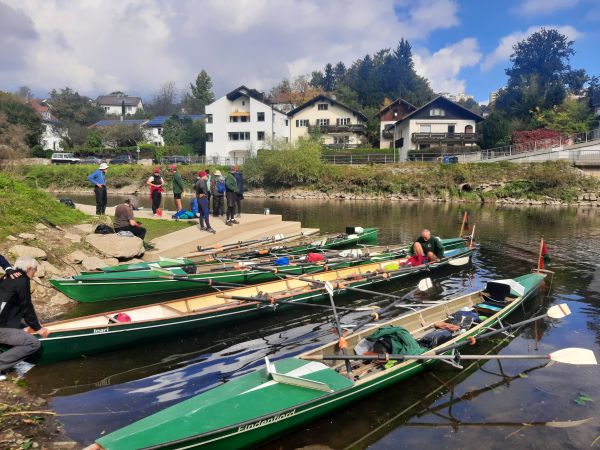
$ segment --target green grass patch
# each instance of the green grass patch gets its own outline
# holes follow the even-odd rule
[[[155,238],[199,224],[197,221],[192,222],[184,221],[159,220],[149,219],[140,219],[142,226],[146,228],[147,232],[145,240],[150,241]]]
[[[66,225],[80,223],[86,220],[87,216],[79,211],[65,206],[47,193],[33,188],[20,181],[16,180],[6,173],[0,173],[0,238],[4,238],[10,234],[16,234],[30,229],[34,224],[43,222],[59,225]]]

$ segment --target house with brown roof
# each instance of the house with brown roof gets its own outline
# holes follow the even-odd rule
[[[406,101],[401,98],[398,98],[380,110],[378,114],[380,121],[380,149],[384,149],[393,148],[393,129],[395,123],[417,109],[415,106]]]
[[[367,117],[361,112],[338,101],[334,97],[330,97],[321,94],[288,112],[291,121],[290,128],[290,141],[294,142],[302,137],[308,137],[311,130],[319,131],[323,145],[335,148],[353,148],[363,146],[366,142],[366,127]]]
[[[40,144],[44,150],[49,150],[58,151],[62,149],[62,141],[68,137],[68,129],[53,115],[51,106],[45,100],[35,99],[31,99],[29,103],[39,116],[41,120],[44,130],[40,139]]]

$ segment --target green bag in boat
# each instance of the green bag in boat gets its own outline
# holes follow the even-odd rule
[[[421,354],[429,350],[420,346],[407,330],[401,327],[390,326],[380,327],[380,328],[372,334],[365,338],[369,341],[373,342],[373,351],[379,353],[383,353],[405,355],[414,355]]]

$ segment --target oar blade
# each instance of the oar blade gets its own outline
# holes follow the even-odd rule
[[[555,319],[558,319],[563,318],[571,314],[571,310],[567,304],[563,303],[564,304],[555,305],[548,309],[547,313],[548,317]]]
[[[583,365],[596,365],[597,361],[594,353],[592,350],[581,348],[567,348],[558,350],[549,354],[550,360],[566,364]]]
[[[433,284],[432,285],[432,280],[429,278],[425,278],[421,280],[420,280],[417,286],[420,291],[423,292],[428,290],[432,288]]]
[[[465,256],[463,257],[456,258],[448,260],[448,264],[452,266],[463,266],[468,264],[470,260],[470,256]]]

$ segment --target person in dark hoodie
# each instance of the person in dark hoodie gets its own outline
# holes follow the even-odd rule
[[[232,167],[225,177],[226,197],[226,225],[231,226],[240,223],[234,219],[235,207],[237,199],[237,195],[239,191],[235,174],[235,169]]]
[[[238,191],[236,195],[236,217],[241,219],[241,215],[242,207],[241,209],[242,201],[244,198],[244,182],[243,175],[240,171],[239,166],[235,165],[234,168],[234,172],[233,174],[235,178],[237,183]]]
[[[14,270],[22,276],[17,277],[5,276],[0,279],[0,344],[10,346],[9,350],[0,353],[0,380],[7,379],[1,372],[6,372],[19,362],[37,351],[41,345],[40,341],[32,334],[38,334],[45,339],[49,334],[49,330],[41,326],[31,300],[30,287],[30,281],[34,276],[38,267],[35,259],[31,257],[19,257],[15,263]],[[28,327],[22,328],[23,320]]]
[[[195,185],[196,196],[198,200],[200,217],[199,215],[199,221],[201,230],[209,232],[213,234],[217,232],[210,226],[209,211],[209,205],[208,201],[209,193],[209,188],[207,183],[208,179],[208,174],[204,171],[200,171],[198,174],[199,178]]]

